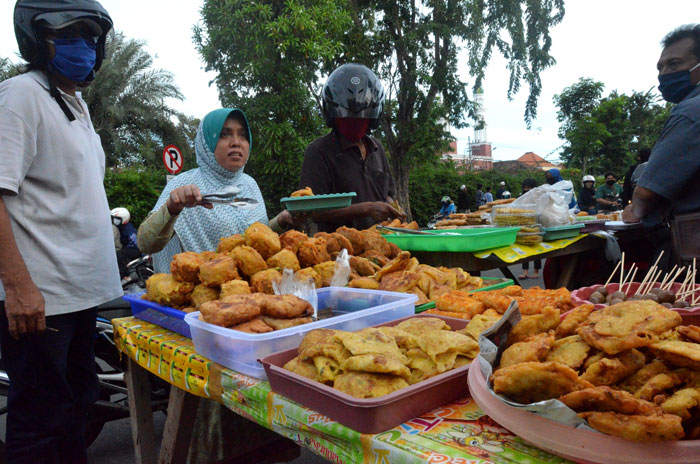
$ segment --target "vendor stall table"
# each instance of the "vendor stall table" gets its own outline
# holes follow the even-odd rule
[[[128,356],[127,378],[136,460],[140,464],[185,462],[199,396],[220,402],[233,411],[308,448],[332,462],[341,463],[450,463],[454,464],[483,463],[511,464],[525,462],[533,464],[544,463],[564,463],[568,461],[533,447],[497,424],[482,412],[469,396],[400,425],[386,432],[370,435],[357,432],[271,391],[269,383],[240,374],[219,365],[197,354],[190,339],[152,324],[131,317],[113,320],[115,341],[119,350]],[[173,384],[160,456],[157,459],[152,414],[149,405],[148,371]]]

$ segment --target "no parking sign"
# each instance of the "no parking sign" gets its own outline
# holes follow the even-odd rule
[[[182,169],[183,165],[183,157],[181,153],[177,147],[173,145],[169,145],[164,148],[163,154],[163,162],[167,170],[172,174],[177,174]]]

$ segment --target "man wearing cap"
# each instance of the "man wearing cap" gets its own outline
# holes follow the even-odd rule
[[[105,156],[78,88],[89,85],[104,58],[106,36],[112,28],[111,18],[101,5],[93,0],[64,0],[60,2],[46,2],[42,0],[19,0],[15,5],[14,24],[20,52],[27,64],[25,73],[0,83],[0,291],[0,342],[3,362],[10,379],[6,442],[7,459],[11,463],[86,463],[87,410],[99,395],[93,348],[96,312],[95,307],[122,294],[114,250],[109,209],[103,185]]]
[[[458,199],[457,206],[459,213],[467,213],[470,211],[469,196],[466,185],[462,184],[460,188],[458,195]]]
[[[495,195],[496,197],[496,199],[503,199],[503,192],[506,191],[505,182],[503,181],[501,181]]]

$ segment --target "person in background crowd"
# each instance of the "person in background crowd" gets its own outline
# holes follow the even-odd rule
[[[546,171],[546,179],[548,184],[551,185],[564,181],[559,170],[560,169],[553,168]],[[569,205],[569,209],[572,209],[576,207],[577,202],[575,194],[574,195],[572,191],[572,199]]]
[[[596,203],[596,191],[594,187],[595,183],[595,178],[591,175],[585,175],[582,181],[583,186],[578,195],[578,206],[581,211],[593,215],[597,215]]]
[[[484,204],[489,203],[494,201],[493,196],[491,192],[491,187],[489,186],[487,186],[485,190],[484,197]]]
[[[629,168],[624,177],[622,197],[622,205],[625,206],[631,202],[633,191],[636,186],[636,183],[641,175],[641,170],[635,178],[634,174],[637,167],[647,162],[651,153],[651,149],[647,148],[642,148],[638,151],[637,158],[637,162],[631,166]]]
[[[530,278],[535,279],[539,277],[539,272],[542,267],[542,261],[538,259],[533,261],[534,272],[531,276],[528,275],[529,267],[530,262],[526,262],[522,264],[523,273],[517,279],[524,280]],[[521,191],[521,196],[537,186],[536,180],[532,178],[527,178],[522,182]]]
[[[123,279],[127,274],[127,265],[130,261],[142,257],[137,244],[137,230],[130,220],[130,212],[125,208],[119,207],[111,210],[112,225],[114,234],[115,246],[120,275]]]
[[[495,199],[502,199],[503,197],[503,193],[506,189],[504,180],[499,183],[499,188],[497,189],[495,197],[497,198]]]
[[[86,434],[89,408],[99,397],[94,348],[97,306],[122,295],[106,194],[104,189],[105,155],[79,88],[90,86],[105,57],[105,39],[114,25],[107,11],[95,0],[65,0],[58,2],[19,0],[14,7],[14,28],[21,55],[28,62],[25,72],[0,83],[0,290],[0,344],[3,364],[10,379],[5,450],[8,463],[86,464]]]
[[[449,196],[444,196],[441,200],[441,208],[438,214],[441,218],[445,218],[452,214],[456,213],[456,208],[454,203]]]
[[[315,140],[307,147],[301,171],[300,188],[310,187],[315,194],[326,194],[356,192],[357,196],[352,199],[353,204],[345,208],[315,214],[313,218],[320,231],[331,232],[344,225],[362,230],[387,219],[404,218],[404,214],[395,201],[396,189],[384,149],[379,140],[369,135],[370,130],[377,128],[382,114],[385,97],[384,88],[375,74],[364,65],[351,63],[342,65],[332,72],[324,86],[322,93],[324,118],[331,132]]]
[[[621,197],[622,193],[622,189],[618,183],[617,185],[617,178],[613,172],[606,172],[605,177],[606,183],[598,187],[596,191],[596,202],[600,211],[605,212],[612,212],[621,209],[622,205]]]
[[[521,196],[537,186],[537,182],[535,179],[531,178],[527,178],[522,182],[521,189]]]
[[[511,197],[511,193],[507,190],[505,190],[502,194],[502,199],[510,199]]]
[[[483,185],[479,183],[477,184],[476,199],[476,209],[485,204],[485,198],[483,190]]]
[[[470,210],[470,201],[468,191],[466,185],[462,184],[460,188],[458,195],[458,199],[457,206],[459,213],[468,213]]]

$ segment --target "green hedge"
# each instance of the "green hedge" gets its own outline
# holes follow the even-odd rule
[[[166,182],[166,173],[161,169],[139,167],[141,168],[114,169],[106,171],[104,183],[110,208],[121,207],[127,208],[130,212],[133,224],[137,227],[154,207]]]

